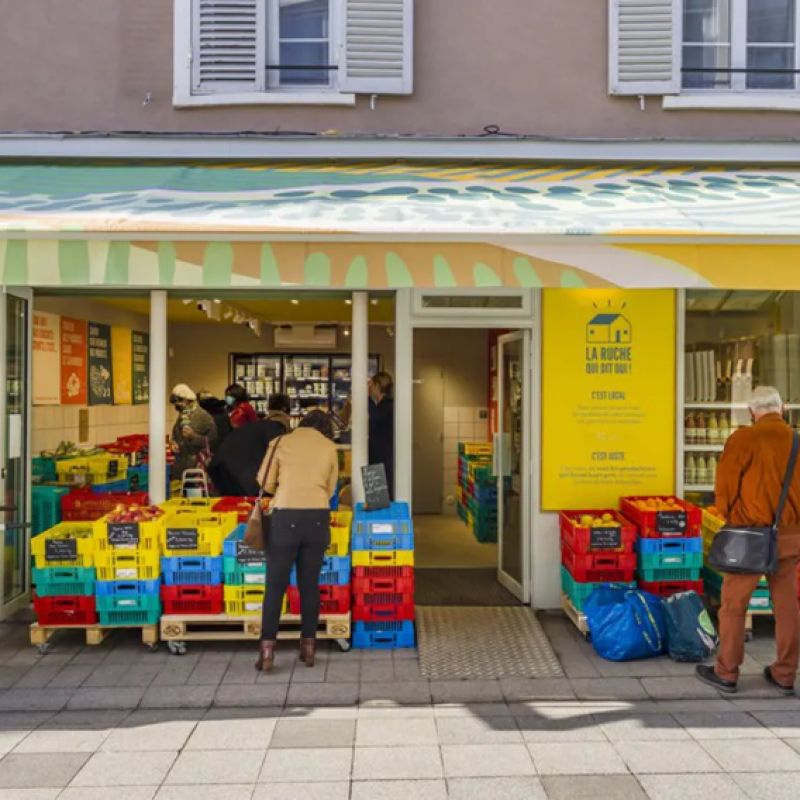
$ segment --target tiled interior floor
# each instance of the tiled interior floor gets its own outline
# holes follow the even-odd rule
[[[418,568],[431,567],[494,567],[497,563],[497,545],[493,543],[479,543],[465,524],[457,515],[415,515],[414,520],[415,548],[415,564]]]

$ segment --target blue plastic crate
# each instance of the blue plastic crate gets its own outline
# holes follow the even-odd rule
[[[100,597],[115,595],[122,596],[155,595],[159,594],[161,582],[160,579],[145,581],[98,581],[96,584],[96,595]]]
[[[162,557],[161,562],[163,583],[168,586],[175,585],[218,585],[222,583],[223,569],[223,557],[183,556],[185,557]]]
[[[57,525],[62,520],[61,503],[61,498],[70,491],[68,487],[40,485],[33,485],[32,490],[32,535],[34,536]]]
[[[378,622],[353,622],[352,647],[359,649],[392,649],[413,647],[415,643],[414,623],[410,621],[382,621]]]
[[[324,559],[319,582],[320,585],[345,585],[350,582],[351,566],[351,556],[329,556]],[[297,586],[297,576],[296,567],[293,567],[290,576],[290,585]]]
[[[392,503],[389,508],[375,511],[365,511],[362,504],[357,504],[355,512],[351,546],[351,550],[414,550],[413,527],[407,503]]]
[[[660,555],[670,553],[677,555],[688,553],[695,553],[702,552],[703,548],[703,541],[702,537],[685,537],[681,538],[637,538],[636,545],[637,552],[643,555]]]
[[[91,488],[94,492],[103,494],[108,493],[127,492],[129,489],[129,484],[127,478],[111,482],[99,484],[92,484]]]

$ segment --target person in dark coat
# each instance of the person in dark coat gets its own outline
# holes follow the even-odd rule
[[[222,496],[256,496],[260,493],[256,475],[271,441],[291,430],[290,409],[290,398],[284,394],[273,394],[269,400],[267,417],[234,430],[217,449],[209,466],[208,471],[217,493]]]
[[[198,405],[211,416],[214,421],[217,432],[217,438],[215,443],[212,447],[212,453],[216,451],[220,445],[231,432],[233,430],[228,413],[228,408],[225,401],[215,397],[209,392],[201,391],[198,396]]]
[[[384,464],[390,496],[394,500],[394,415],[393,378],[388,372],[378,372],[369,380],[369,434],[368,457],[369,465]]]

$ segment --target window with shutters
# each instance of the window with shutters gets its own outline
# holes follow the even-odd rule
[[[412,44],[413,0],[175,0],[175,105],[220,105],[265,103],[330,104],[354,104],[356,94],[410,94],[412,87]]]

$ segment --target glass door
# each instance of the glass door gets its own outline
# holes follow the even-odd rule
[[[521,331],[498,337],[498,427],[494,443],[495,472],[498,484],[498,580],[522,602],[529,601],[529,537],[530,447],[529,441],[530,419],[530,346],[529,331]]]
[[[5,618],[28,602],[30,583],[29,557],[30,517],[29,421],[30,399],[30,317],[32,301],[31,291],[4,289],[0,301],[0,383],[4,390],[0,394],[0,418],[3,426],[0,444],[0,529],[3,539],[3,558],[0,567],[0,619]]]

